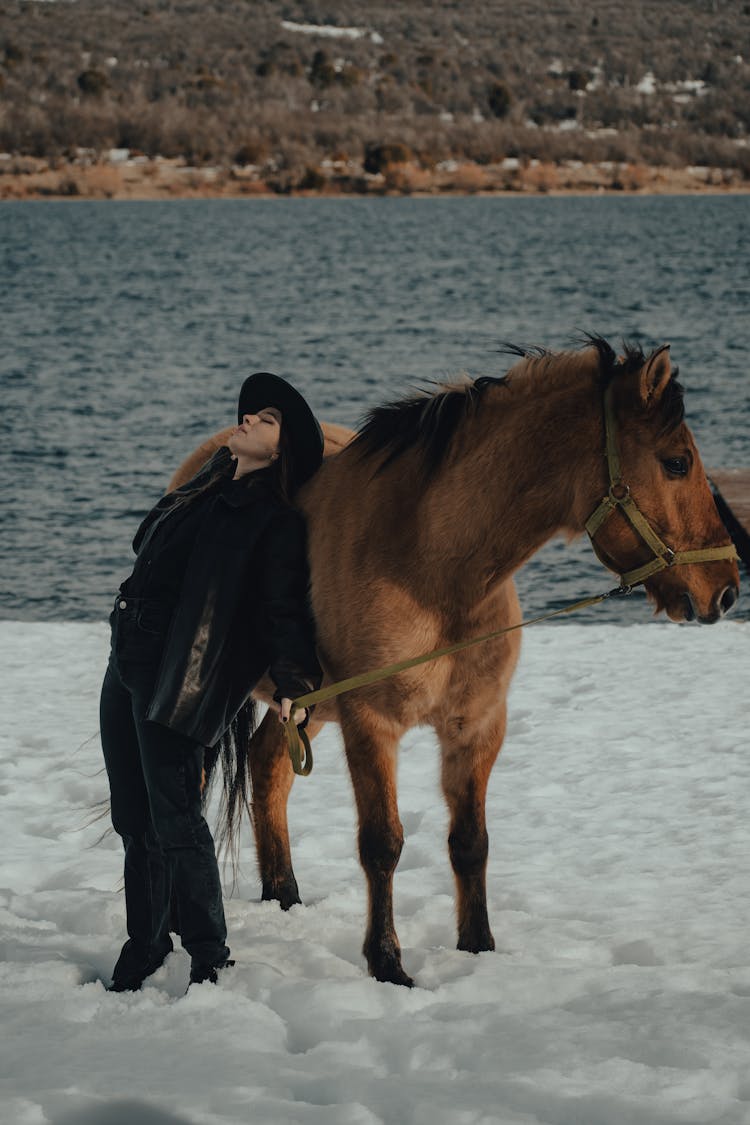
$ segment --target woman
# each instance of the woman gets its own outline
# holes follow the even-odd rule
[[[169,929],[174,908],[182,944],[191,957],[191,983],[211,981],[230,963],[219,874],[213,840],[201,810],[201,784],[205,750],[219,742],[267,669],[274,682],[282,722],[290,721],[291,699],[319,686],[321,674],[315,651],[313,622],[308,607],[308,577],[303,519],[289,504],[292,493],[321,465],[324,435],[303,397],[284,380],[265,371],[246,378],[238,403],[238,425],[227,442],[188,484],[162,498],[139,527],[133,545],[137,557],[132,575],[122,584],[112,615],[112,649],[101,695],[101,735],[111,794],[112,822],[125,847],[125,888],[128,938],[113,971],[112,991],[134,991],[160,966],[173,947]]]

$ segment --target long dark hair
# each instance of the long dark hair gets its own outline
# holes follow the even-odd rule
[[[239,869],[239,825],[244,809],[250,810],[249,746],[257,725],[257,714],[254,700],[250,697],[246,701],[214,747],[207,750],[204,759],[205,781],[202,801],[207,805],[212,786],[220,769],[221,783],[223,792],[222,809],[217,835],[218,850],[228,856],[235,880]],[[279,454],[269,467],[250,475],[268,482],[284,503],[291,506],[296,485],[294,455],[289,435],[282,422],[279,441]],[[181,502],[188,502],[207,491],[228,475],[230,461],[227,447],[222,447],[221,452],[225,454],[203,484],[185,496]]]
[[[288,429],[284,425],[282,416],[282,421],[279,442],[279,455],[273,463],[270,470],[275,489],[284,502],[291,506],[296,488],[295,469],[295,458]]]
[[[206,750],[204,756],[204,784],[202,792],[202,806],[206,809],[216,780],[219,775],[222,793],[221,808],[216,834],[217,852],[230,860],[234,883],[239,872],[239,832],[242,815],[246,809],[251,819],[250,796],[249,746],[257,727],[257,711],[255,702],[250,696],[242,706],[215,746]]]

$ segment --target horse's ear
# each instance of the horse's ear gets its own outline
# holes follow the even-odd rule
[[[638,374],[639,384],[639,392],[642,405],[648,409],[654,407],[659,401],[672,376],[672,371],[669,351],[670,345],[664,344],[652,352],[643,365]]]

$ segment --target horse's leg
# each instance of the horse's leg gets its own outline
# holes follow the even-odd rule
[[[396,776],[398,734],[380,722],[372,712],[357,711],[351,704],[342,703],[340,708],[342,728],[359,817],[359,855],[367,878],[369,897],[369,918],[363,949],[370,974],[378,980],[411,987],[414,982],[402,969],[400,947],[393,920],[393,875],[403,847],[403,828],[398,814]]]
[[[252,787],[252,819],[256,842],[259,871],[262,878],[262,900],[278,900],[282,909],[287,910],[293,905],[301,902],[292,864],[288,830],[287,811],[288,798],[295,776],[286,748],[285,736],[276,711],[269,710],[252,738],[249,749],[249,759]],[[324,724],[311,719],[308,725],[308,734],[311,740]]]
[[[488,853],[488,838],[485,815],[485,799],[489,776],[505,735],[507,710],[504,705],[479,732],[472,733],[460,729],[461,724],[455,723],[438,732],[443,750],[442,763],[442,785],[450,813],[449,851],[457,888],[458,949],[475,953],[495,949],[495,944],[488,918],[486,894],[486,869]]]

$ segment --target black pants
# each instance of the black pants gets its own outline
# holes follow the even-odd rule
[[[158,967],[173,947],[170,935],[171,903],[176,905],[180,938],[194,965],[220,965],[229,955],[219,873],[212,836],[202,814],[200,789],[205,747],[145,718],[161,657],[169,617],[158,602],[124,598],[117,600],[112,616],[112,649],[102,689],[100,709],[101,738],[110,787],[112,822],[125,847],[125,887],[128,939],[112,974],[117,982],[143,978]]]

